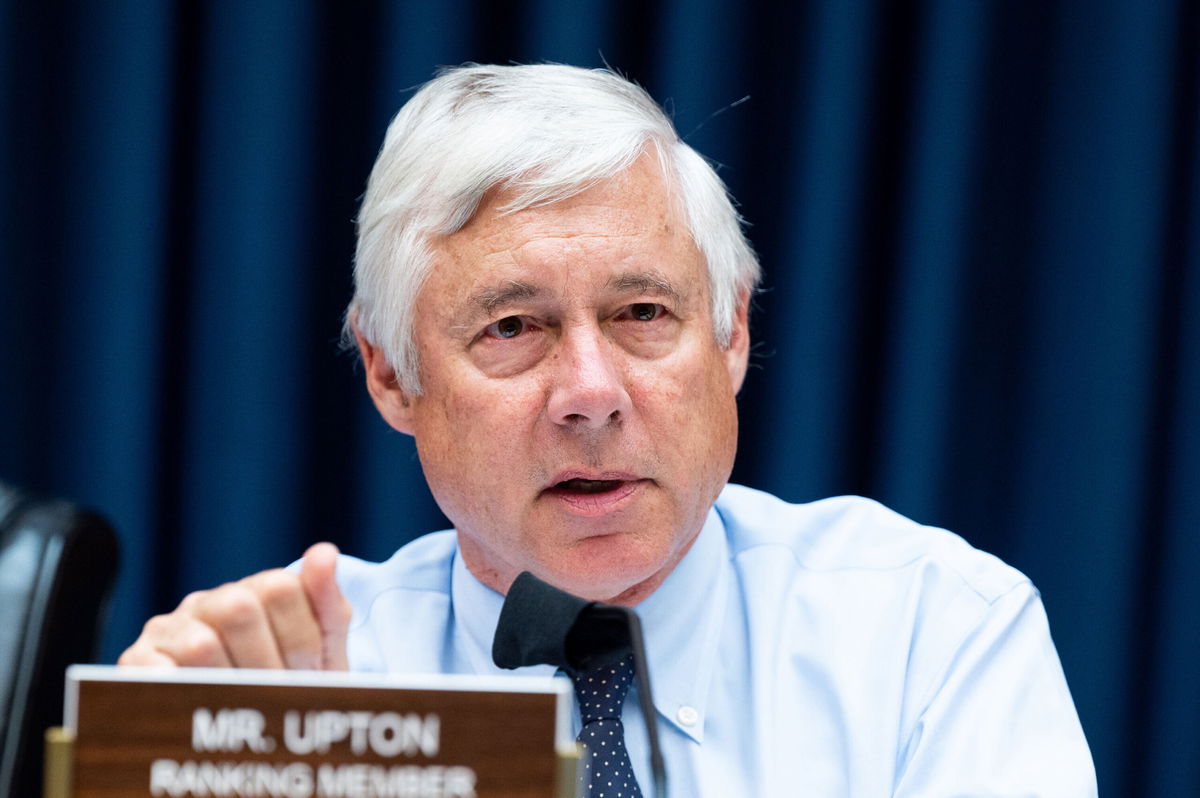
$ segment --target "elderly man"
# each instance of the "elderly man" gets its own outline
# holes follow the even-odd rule
[[[737,443],[736,397],[748,364],[748,306],[759,269],[719,178],[642,90],[610,72],[546,65],[454,68],[424,86],[396,116],[372,173],[359,220],[355,293],[346,324],[362,355],[369,393],[388,424],[414,437],[428,485],[455,529],[418,538],[380,565],[339,556],[330,544],[313,546],[296,571],[270,571],[185,598],[176,612],[152,619],[121,663],[326,668],[400,672],[495,673],[490,650],[503,595],[525,570],[579,596],[637,607],[644,624],[673,793],[682,796],[896,795],[1093,795],[1094,771],[1035,590],[1025,577],[950,533],[917,525],[865,499],[839,498],[798,506],[727,482]],[[646,786],[646,742],[636,701],[623,708],[634,774]]]

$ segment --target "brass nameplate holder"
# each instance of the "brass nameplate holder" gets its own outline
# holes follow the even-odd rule
[[[191,798],[197,796],[240,798],[563,798],[576,796],[577,749],[571,735],[572,686],[563,679],[544,678],[445,676],[403,676],[240,670],[117,668],[101,666],[74,666],[68,669],[65,728],[48,734],[46,798]]]

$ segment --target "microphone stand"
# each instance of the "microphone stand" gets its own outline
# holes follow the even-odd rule
[[[632,651],[640,706],[645,723],[648,742],[650,763],[655,796],[659,798],[666,798],[667,794],[665,767],[658,736],[656,713],[652,700],[643,633],[639,617],[631,608],[622,607],[628,621],[630,642]]]
[[[640,707],[646,730],[652,779],[656,798],[667,798],[665,765],[658,736],[656,713],[652,698],[643,631],[638,615],[630,608],[585,600],[546,583],[528,572],[522,572],[511,586],[502,609],[493,643],[493,660],[498,666],[509,669],[543,663],[578,671],[599,663],[618,661],[627,650],[632,654]]]

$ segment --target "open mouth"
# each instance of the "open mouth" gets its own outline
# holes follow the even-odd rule
[[[571,477],[569,473],[559,475],[571,478],[555,481],[545,490],[545,495],[556,500],[558,507],[570,514],[585,517],[597,518],[621,510],[634,500],[647,480],[636,475],[614,472],[610,472],[580,477]],[[600,480],[593,477],[611,477]]]
[[[597,494],[615,490],[624,484],[624,480],[597,480],[576,478],[559,482],[554,485],[554,490],[568,493],[584,495]]]

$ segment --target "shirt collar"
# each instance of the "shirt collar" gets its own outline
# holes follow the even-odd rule
[[[721,621],[726,604],[728,550],[723,523],[713,508],[690,550],[658,589],[636,608],[644,630],[655,707],[665,720],[698,742],[702,741],[708,691],[715,663]],[[481,583],[466,567],[460,552],[456,552],[452,567],[451,586],[457,648],[465,656],[470,670],[479,674],[552,676],[556,669],[549,665],[526,666],[515,670],[500,669],[491,659],[492,642],[504,599],[502,595]],[[690,724],[680,723],[681,709],[685,717],[693,711]]]
[[[723,524],[715,509],[711,509],[695,543],[660,587],[636,608],[644,627],[654,703],[660,715],[680,731],[698,741],[702,741],[708,694],[716,659],[721,620],[724,616],[728,583],[728,548]],[[679,722],[681,715],[694,722],[686,724]]]

